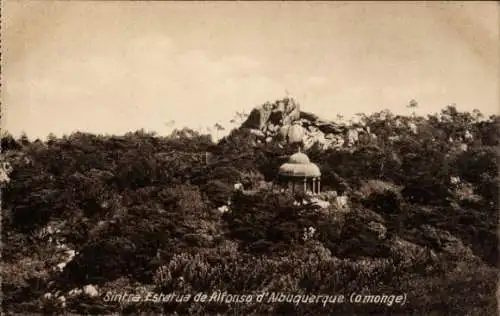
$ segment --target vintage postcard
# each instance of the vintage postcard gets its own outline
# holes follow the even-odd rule
[[[500,138],[499,2],[350,1],[237,1],[54,1],[8,0],[1,3],[1,270],[2,312],[6,315],[62,314],[85,315],[153,314],[164,315],[491,315],[497,314],[499,172],[497,161]]]

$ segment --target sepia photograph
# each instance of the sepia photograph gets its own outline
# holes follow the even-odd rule
[[[498,261],[500,115],[500,1],[109,1],[5,0],[1,2],[1,58],[0,179],[1,231],[0,294],[2,315],[329,315],[350,316],[371,315],[482,316],[499,314]]]

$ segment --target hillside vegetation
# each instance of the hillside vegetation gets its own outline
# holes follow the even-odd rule
[[[480,113],[463,113],[450,106],[437,115],[404,117],[382,112],[363,117],[361,124],[376,136],[346,148],[309,147],[306,153],[321,168],[323,199],[333,202],[325,210],[308,203],[294,203],[294,195],[270,189],[277,170],[294,149],[275,141],[262,141],[247,127],[236,129],[218,143],[187,128],[163,137],[141,131],[119,136],[107,136],[79,133],[43,141],[4,135],[2,139],[3,180],[2,209],[2,277],[3,309],[6,314],[56,313],[97,314],[149,312],[153,313],[202,315],[213,314],[242,315],[282,314],[335,315],[398,314],[411,315],[494,315],[497,311],[495,295],[497,275],[498,247],[497,234],[499,178],[497,163],[500,119],[496,116],[480,120]],[[407,294],[406,304],[360,304],[228,303],[176,302],[162,303],[140,302],[109,302],[104,298],[111,293],[210,293],[216,291],[246,294],[268,292],[326,294]],[[349,197],[346,208],[335,205],[333,193]],[[234,192],[234,183],[242,182],[246,190]]]

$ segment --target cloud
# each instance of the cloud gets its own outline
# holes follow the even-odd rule
[[[25,62],[24,72],[10,74],[9,83],[6,87],[8,104],[21,104],[25,108],[11,111],[8,127],[14,133],[20,132],[14,121],[30,134],[67,133],[77,129],[99,132],[122,133],[142,127],[166,133],[170,128],[165,123],[172,119],[182,125],[197,126],[209,126],[220,120],[229,121],[235,112],[265,101],[278,90],[277,84],[260,72],[261,64],[248,56],[231,55],[212,58],[207,51],[198,49],[184,51],[164,35],[150,36],[133,38],[112,48],[97,50],[83,58],[76,47],[62,55],[55,51],[49,51],[44,54],[35,54]],[[48,60],[52,67],[46,67],[44,72],[37,71],[37,64]],[[46,118],[49,114],[59,124],[50,124]],[[38,125],[30,126],[28,122],[39,119]],[[62,123],[63,119],[72,123]]]
[[[325,77],[321,76],[310,76],[307,81],[308,84],[313,87],[322,87],[328,84],[329,83],[329,79]]]
[[[287,89],[307,110],[329,118],[340,112],[347,116],[351,113],[376,111],[381,108],[398,109],[414,97],[423,108],[432,112],[452,102],[495,112],[498,105],[498,63],[487,63],[498,50],[497,31],[487,32],[491,41],[470,37],[480,30],[471,26],[473,14],[469,14],[471,23],[459,23],[468,14],[457,15],[450,30],[447,11],[433,16],[430,6],[412,6],[410,11],[402,6],[375,6],[366,12],[366,5],[326,6],[285,7],[275,8],[281,12],[277,20],[267,18],[275,15],[267,5],[252,11],[250,6],[243,11],[233,9],[214,11],[207,7],[174,9],[166,6],[145,6],[139,11],[126,5],[51,4],[52,9],[39,8],[40,12],[16,22],[13,14],[7,23],[3,64],[3,104],[7,109],[2,124],[15,134],[24,129],[30,135],[62,134],[78,129],[94,132],[122,133],[142,127],[164,133],[170,129],[164,123],[175,119],[180,125],[205,126],[230,120],[234,113],[282,96]],[[483,7],[485,19],[498,21],[487,7]],[[230,23],[220,23],[220,17],[231,13]],[[495,29],[493,22],[484,24],[481,29]],[[38,37],[40,24],[44,30],[43,41]],[[302,27],[289,31],[298,19]],[[473,42],[483,53],[471,48]],[[255,20],[263,23],[257,28]],[[181,30],[180,22],[187,25]]]

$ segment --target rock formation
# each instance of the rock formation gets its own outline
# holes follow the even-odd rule
[[[292,143],[301,142],[306,150],[317,144],[323,149],[334,148],[347,148],[352,146],[359,141],[359,134],[364,130],[361,128],[348,130],[344,124],[323,120],[311,113],[301,111],[300,106],[294,99],[288,97],[272,103],[268,102],[252,110],[246,121],[242,124],[242,128],[248,128],[263,141],[269,142],[273,140]]]

